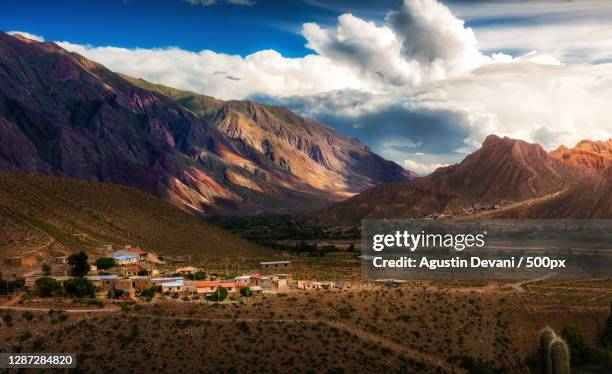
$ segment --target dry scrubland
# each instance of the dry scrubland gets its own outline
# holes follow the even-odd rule
[[[91,314],[34,312],[10,311],[12,322],[2,321],[0,335],[7,337],[0,344],[0,351],[39,351],[80,352],[78,360],[82,369],[109,372],[130,372],[135,368],[181,372],[213,372],[226,371],[249,372],[305,372],[311,369],[317,372],[461,372],[460,363],[464,356],[482,359],[507,372],[524,372],[523,360],[537,350],[537,330],[548,325],[559,331],[567,322],[583,326],[587,337],[594,342],[609,314],[609,303],[612,298],[612,281],[548,281],[525,285],[526,292],[518,292],[512,287],[500,285],[455,285],[448,287],[423,283],[414,283],[398,288],[363,286],[346,290],[299,292],[271,295],[222,304],[169,301],[146,304],[127,304],[115,312]],[[19,305],[23,307],[44,305],[31,301]]]
[[[32,250],[44,255],[51,251],[61,251],[72,252],[83,249],[94,249],[106,244],[121,246],[127,244],[138,245],[145,249],[167,255],[192,255],[195,260],[205,258],[210,262],[222,261],[226,255],[235,258],[263,259],[269,257],[271,252],[257,245],[227,233],[171,205],[152,195],[126,187],[109,184],[29,175],[20,173],[0,172],[0,231],[7,235],[0,235],[0,258]],[[73,234],[86,234],[88,239],[79,241]]]

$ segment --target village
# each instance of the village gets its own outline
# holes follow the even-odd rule
[[[184,370],[193,372],[201,366],[203,356],[207,365],[229,367],[236,362],[258,362],[256,358],[288,353],[297,360],[303,358],[305,367],[333,348],[329,360],[348,351],[345,361],[356,362],[366,355],[374,362],[377,357],[408,357],[415,362],[415,372],[467,372],[476,359],[481,367],[493,368],[496,362],[510,362],[507,367],[517,367],[538,354],[538,331],[552,323],[559,335],[580,325],[576,341],[593,341],[602,334],[604,322],[612,325],[609,302],[610,279],[572,281],[543,279],[521,280],[511,283],[503,281],[435,282],[382,279],[370,282],[354,281],[341,277],[323,281],[311,279],[315,265],[304,256],[262,258],[242,265],[244,272],[235,266],[194,261],[188,256],[161,256],[139,247],[125,246],[118,248],[106,246],[95,251],[69,253],[41,253],[7,257],[1,264],[2,273],[0,289],[10,296],[0,298],[1,326],[5,349],[68,352],[85,349],[78,357],[81,367],[103,369],[107,372],[120,372],[127,357],[136,356],[130,367],[145,363],[149,372],[178,357],[196,357]],[[544,315],[538,308],[551,300],[549,294],[559,298],[559,306]],[[569,308],[590,308],[588,313],[572,314],[571,324],[566,321]],[[272,364],[263,363],[258,372],[269,372],[279,360],[271,360]],[[248,360],[226,355],[227,347],[232,347]],[[185,340],[195,346],[189,355],[181,351]],[[589,351],[606,353],[593,343],[585,346]],[[520,331],[512,341],[500,339],[511,335],[511,331]],[[107,352],[109,359],[88,352]],[[475,349],[465,342],[480,342]],[[228,361],[214,362],[218,356]]]
[[[72,280],[81,279],[96,291],[86,295],[90,297],[114,299],[123,301],[173,299],[184,301],[212,300],[219,301],[241,297],[249,297],[264,293],[276,293],[294,290],[309,290],[332,289],[342,285],[332,281],[320,281],[294,278],[291,271],[300,269],[305,266],[302,260],[267,261],[257,263],[258,271],[241,274],[224,274],[211,273],[192,265],[190,256],[171,257],[158,255],[129,245],[117,250],[110,245],[105,245],[98,255],[90,258],[82,252],[70,256],[63,254],[48,259],[36,254],[27,254],[5,258],[3,266],[5,271],[3,275],[6,295],[19,290],[50,297],[41,291],[42,282],[53,279],[61,290]],[[80,258],[84,264],[75,263]],[[86,269],[79,272],[76,267]],[[6,268],[12,270],[7,275]],[[57,291],[57,295],[66,295]]]

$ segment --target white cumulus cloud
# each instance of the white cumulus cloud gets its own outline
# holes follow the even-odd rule
[[[341,65],[337,65],[324,56],[310,55],[300,58],[287,58],[272,50],[264,50],[244,57],[219,53],[208,50],[193,52],[171,47],[156,49],[131,49],[112,47],[95,47],[73,44],[69,42],[57,42],[63,48],[81,54],[106,66],[112,70],[151,81],[182,89],[195,91],[223,99],[241,99],[257,93],[266,93],[272,95],[310,94],[330,90],[349,88],[366,88],[364,81],[349,69]]]
[[[19,35],[27,38],[33,40],[40,42],[44,42],[46,40],[41,36],[37,35],[26,32],[20,31],[8,31],[7,33],[11,35]]]
[[[502,28],[480,28],[472,30],[445,5],[435,0],[405,0],[402,6],[391,12],[379,24],[347,13],[340,16],[335,27],[325,27],[315,23],[304,23],[302,30],[306,45],[313,52],[301,58],[288,58],[272,50],[264,50],[245,56],[223,54],[208,50],[193,52],[174,47],[151,49],[79,45],[68,42],[57,43],[63,47],[106,65],[112,70],[181,89],[191,90],[225,99],[253,98],[290,107],[301,114],[317,119],[361,140],[386,157],[424,173],[437,167],[458,161],[478,147],[486,135],[493,133],[539,142],[549,150],[561,144],[572,145],[582,138],[607,139],[612,132],[612,65],[588,59],[605,59],[611,49],[608,38],[599,36],[581,63],[576,63],[575,52],[588,43],[588,32],[562,36],[568,39],[556,51],[552,46],[541,48],[561,38],[555,25],[544,25],[544,36],[535,29],[515,28],[506,31]],[[502,52],[509,48],[527,51],[516,58]],[[488,6],[479,17],[490,17],[496,9]],[[585,12],[580,27],[586,27]],[[189,0],[202,4],[211,0]],[[520,6],[515,6],[513,11],[521,13]],[[520,35],[512,42],[511,35]]]

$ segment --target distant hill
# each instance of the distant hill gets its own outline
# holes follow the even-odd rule
[[[547,198],[540,199],[534,204],[519,204],[499,212],[491,212],[490,216],[504,218],[508,217],[533,218],[612,218],[612,139],[605,141],[582,140],[573,148],[561,146],[548,154],[552,157],[566,164],[588,173],[582,179],[556,194]]]
[[[122,184],[155,194],[190,212],[198,214],[234,214],[269,212],[293,212],[322,206],[333,201],[338,201],[377,184],[410,179],[414,176],[395,163],[385,160],[357,141],[346,137],[321,124],[302,118],[283,108],[261,105],[246,101],[223,101],[189,92],[181,91],[113,73],[103,66],[74,53],[70,53],[53,43],[42,43],[19,36],[11,36],[0,31],[0,169]]]
[[[600,171],[612,166],[612,139],[605,141],[598,141],[582,140],[574,147],[570,149],[564,146],[561,146],[550,153],[551,156],[562,161],[563,162],[570,165],[593,171]]]
[[[82,249],[96,249],[105,244],[112,244],[116,247],[130,244],[165,255],[189,255],[212,262],[221,261],[227,256],[231,258],[249,260],[269,258],[273,252],[221,230],[191,215],[152,195],[130,188],[111,184],[53,177],[27,175],[22,173],[0,172],[0,257],[26,252],[31,250],[46,253],[53,252],[68,253]],[[83,241],[73,234],[86,234]]]
[[[498,212],[492,212],[491,217],[504,218],[612,218],[612,166],[610,166],[600,172],[588,175],[577,183],[549,198],[542,199],[535,204],[523,204]]]
[[[610,170],[588,172],[583,168],[560,160],[548,154],[540,145],[519,140],[489,135],[479,150],[466,157],[461,163],[438,169],[428,176],[407,182],[394,183],[375,187],[346,200],[332,205],[309,216],[309,220],[344,225],[356,225],[364,218],[421,218],[433,215],[443,215],[447,217],[469,216],[560,218],[612,218]]]

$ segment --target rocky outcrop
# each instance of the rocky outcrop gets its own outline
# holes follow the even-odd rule
[[[558,159],[567,164],[587,170],[598,172],[604,170],[612,165],[612,139],[605,141],[598,141],[582,140],[574,147],[570,149],[562,145],[550,153],[551,157]]]

